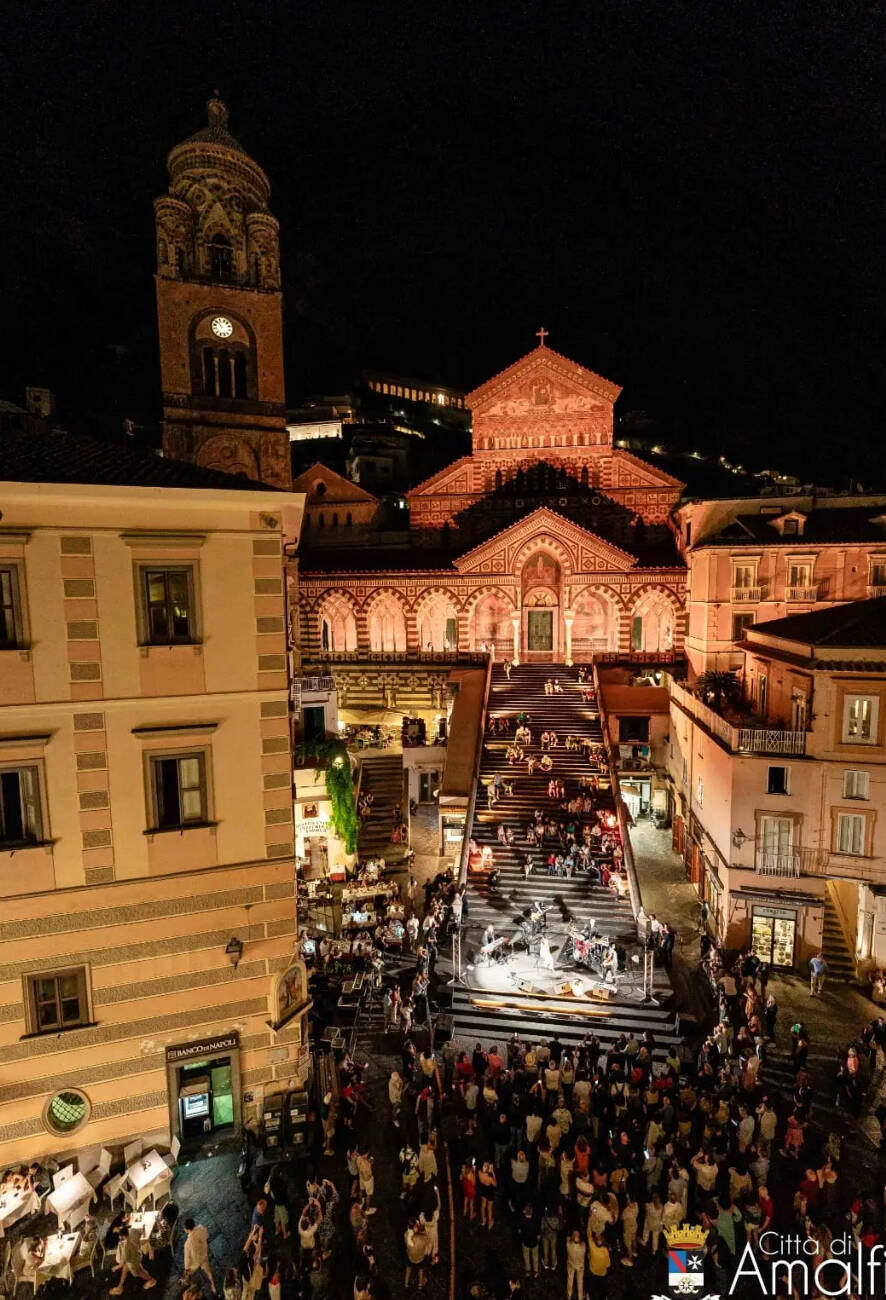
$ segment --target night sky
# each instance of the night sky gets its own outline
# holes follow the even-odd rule
[[[156,421],[159,389],[154,315],[152,198],[164,190],[167,149],[205,123],[204,99],[216,86],[230,107],[232,131],[271,175],[273,210],[282,223],[288,395],[343,390],[363,365],[470,387],[529,350],[542,323],[552,346],[625,386],[618,412],[647,411],[665,438],[832,481],[848,471],[886,487],[881,427],[886,375],[884,185],[886,8],[878,3],[655,3],[360,3],[73,4],[35,2],[6,8],[3,50],[0,221],[5,340],[0,356],[0,397],[21,401],[26,382],[51,386],[67,423],[106,432],[127,416]]]

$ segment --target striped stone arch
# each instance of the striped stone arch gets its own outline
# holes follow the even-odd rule
[[[477,589],[469,598],[464,607],[463,623],[460,627],[460,645],[476,651],[484,644],[495,644],[497,656],[512,654],[513,644],[513,616],[517,611],[517,605],[507,590],[499,586],[493,585]]]
[[[358,644],[358,604],[346,591],[333,589],[324,592],[314,604],[308,622],[310,626],[316,627],[316,639],[320,650],[331,652],[356,651]]]
[[[418,646],[421,651],[445,651],[458,649],[462,641],[462,623],[463,601],[451,591],[440,585],[424,590],[414,603],[414,621]]]
[[[513,556],[511,570],[518,585],[521,583],[523,569],[528,559],[542,549],[550,551],[559,564],[564,584],[570,580],[576,566],[574,556],[564,542],[548,531],[541,531],[519,545]]]
[[[620,649],[650,653],[665,653],[682,648],[685,634],[685,608],[676,593],[666,586],[652,583],[648,583],[633,591],[626,602],[626,614],[623,624]]]
[[[623,598],[616,589],[605,583],[586,583],[572,593],[571,606],[573,613],[572,636],[573,657],[576,661],[589,658],[592,654],[614,652],[619,649],[622,628],[626,621]]]
[[[379,652],[406,651],[409,644],[414,644],[412,611],[407,599],[394,587],[380,587],[364,600],[363,609],[370,650]]]

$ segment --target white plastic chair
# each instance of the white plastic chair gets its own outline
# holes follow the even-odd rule
[[[158,1208],[159,1202],[165,1197],[169,1196],[174,1172],[170,1169],[166,1175],[162,1175],[150,1185],[150,1197],[154,1208]]]
[[[123,1198],[123,1187],[126,1182],[127,1178],[125,1171],[107,1180],[103,1189],[103,1195],[109,1202],[111,1209],[113,1210],[115,1200],[119,1197]]]
[[[75,1274],[85,1268],[89,1268],[94,1278],[95,1275],[96,1257],[103,1255],[103,1248],[99,1240],[96,1236],[92,1241],[82,1242],[72,1261],[72,1273]]]
[[[73,1162],[58,1170],[52,1177],[53,1189],[56,1190],[65,1182],[69,1180],[75,1173]]]
[[[127,1168],[143,1153],[143,1140],[139,1138],[134,1140],[125,1147],[123,1153],[124,1166]]]
[[[109,1176],[113,1158],[112,1152],[106,1148],[102,1148],[100,1154],[97,1166],[89,1171],[86,1175],[87,1180],[94,1189],[98,1189],[105,1181]]]
[[[174,1136],[170,1144],[170,1150],[163,1157],[165,1163],[171,1169],[175,1167],[178,1162],[178,1158],[181,1148],[181,1143],[178,1136]]]
[[[99,1162],[101,1149],[101,1146],[93,1146],[78,1153],[77,1162],[78,1171],[86,1176],[96,1168]]]
[[[27,1257],[27,1241],[20,1241],[14,1248],[11,1254],[9,1267],[13,1280],[12,1296],[15,1296],[22,1282],[28,1282],[32,1283],[35,1295],[37,1288],[37,1277],[35,1267]]]
[[[68,1226],[68,1230],[74,1230],[86,1219],[89,1209],[90,1200],[87,1198],[77,1205],[73,1206],[69,1212],[64,1217],[64,1221]]]

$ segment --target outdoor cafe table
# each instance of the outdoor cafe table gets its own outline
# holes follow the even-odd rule
[[[65,1234],[57,1234],[46,1238],[43,1259],[36,1269],[35,1283],[38,1287],[44,1281],[54,1277],[65,1277],[70,1284],[73,1280],[72,1261],[79,1245],[81,1234],[77,1231]]]
[[[146,1249],[156,1226],[159,1216],[159,1211],[138,1211],[129,1217],[129,1228],[141,1228],[141,1245],[143,1254]]]
[[[154,1149],[139,1157],[127,1170],[127,1177],[136,1194],[136,1203],[139,1207],[150,1193],[150,1188],[157,1180],[170,1172],[161,1155]]]
[[[6,1188],[0,1192],[0,1241],[4,1236],[5,1232],[21,1219],[34,1212],[39,1208],[39,1199],[31,1188]]]
[[[60,1223],[66,1220],[68,1216],[75,1208],[95,1197],[95,1191],[84,1175],[78,1172],[63,1182],[47,1198],[47,1205],[56,1215]]]

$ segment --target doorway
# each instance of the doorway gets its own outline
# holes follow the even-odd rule
[[[304,738],[306,742],[325,735],[326,730],[325,709],[322,705],[316,706],[308,705],[303,707],[303,716]]]
[[[531,652],[551,652],[553,648],[553,611],[548,609],[534,610],[528,610],[527,621],[527,649]]]
[[[796,914],[765,907],[754,909],[751,926],[751,944],[754,954],[762,961],[774,968],[793,968],[796,936]]]

